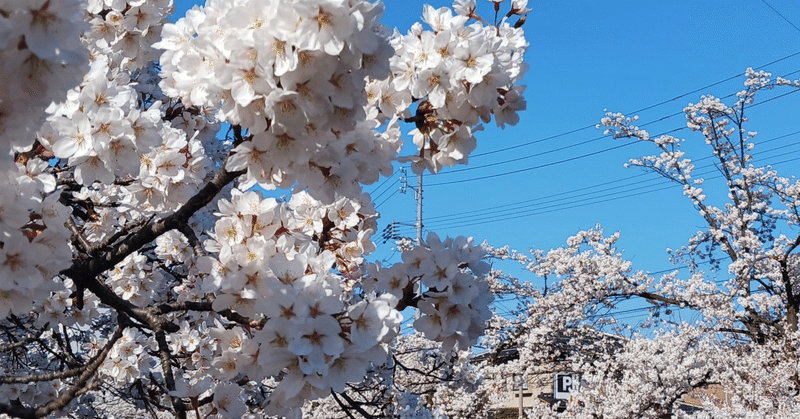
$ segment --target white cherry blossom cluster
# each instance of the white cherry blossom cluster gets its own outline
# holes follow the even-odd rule
[[[497,28],[465,23],[478,17],[469,11],[462,17],[426,8],[426,18],[440,38],[449,37],[453,55],[419,72],[458,68],[446,97],[415,84],[396,91],[411,101],[394,108],[371,97],[376,82],[394,86],[391,54],[407,54],[411,38],[392,42],[379,22],[384,6],[359,0],[246,1],[214,0],[161,29],[172,8],[172,0],[89,0],[88,5],[73,0],[0,1],[0,74],[21,82],[0,86],[0,137],[9,147],[0,169],[0,317],[14,314],[0,341],[0,411],[16,417],[70,409],[85,417],[105,414],[81,405],[93,398],[136,397],[177,413],[194,409],[198,416],[239,418],[248,413],[297,417],[304,402],[343,392],[375,370],[386,371],[405,307],[417,306],[422,314],[415,326],[430,339],[439,340],[451,358],[440,377],[476,384],[480,377],[459,352],[476,341],[490,315],[491,293],[482,249],[463,237],[442,240],[432,233],[422,245],[405,251],[401,265],[368,268],[364,257],[373,251],[377,212],[361,186],[390,174],[402,144],[399,124],[412,121],[452,157],[475,147],[456,146],[459,137],[469,144],[480,120],[512,121],[524,104],[517,82],[524,70],[522,31],[503,21]],[[263,198],[254,187],[294,189],[290,199]],[[215,139],[220,120],[233,124],[227,140]],[[27,347],[35,347],[24,364],[10,362]],[[385,385],[393,378],[380,373],[372,378]],[[119,392],[93,387],[101,380]],[[423,158],[444,165],[442,154]],[[415,100],[420,118],[409,116]],[[153,47],[164,51],[156,65]]]
[[[364,284],[367,290],[376,289],[390,294],[399,299],[408,298],[409,289],[418,292],[417,306],[421,315],[414,323],[414,327],[429,339],[443,342],[445,350],[451,348],[457,343],[461,349],[467,348],[477,340],[490,316],[489,305],[494,298],[492,293],[488,292],[489,286],[485,276],[489,271],[489,266],[483,259],[485,253],[481,246],[462,236],[441,241],[435,233],[430,233],[423,244],[402,253],[403,262],[386,268],[378,264],[370,266],[371,283]]]
[[[35,1],[0,1],[0,73],[4,82],[0,86],[0,143],[6,150],[0,154],[0,285],[0,315],[6,316],[10,311],[23,314],[30,310],[33,300],[44,301],[52,290],[61,288],[49,279],[70,260],[71,252],[64,244],[70,235],[62,226],[69,214],[60,205],[56,196],[46,195],[55,189],[56,183],[46,160],[33,158],[40,150],[33,143],[34,133],[46,118],[45,110],[52,101],[60,100],[68,89],[78,84],[87,69],[88,51],[81,43],[81,33],[85,29],[80,1],[65,0]]]
[[[18,400],[30,404],[40,404],[56,398],[59,396],[60,379],[49,382],[7,384],[0,387],[0,403],[8,403],[11,401]],[[0,367],[0,374],[5,374],[5,371]]]
[[[800,416],[800,403],[797,392],[798,385],[796,381],[798,357],[785,348],[797,348],[800,336],[796,331],[768,345],[753,345],[747,349],[737,348],[722,348],[714,359],[719,372],[716,376],[726,391],[726,403],[722,403],[718,400],[707,400],[704,407],[708,418],[746,418],[771,417],[778,418]]]
[[[304,400],[327,396],[331,389],[342,392],[345,382],[357,380],[371,363],[382,364],[387,353],[380,347],[394,336],[402,316],[391,306],[394,300],[381,297],[369,297],[345,304],[353,289],[363,254],[371,252],[373,245],[368,239],[374,230],[374,213],[370,206],[343,197],[326,206],[304,193],[296,193],[287,203],[264,197],[255,192],[234,192],[231,201],[219,200],[219,218],[204,247],[216,256],[204,256],[192,262],[180,249],[171,263],[187,263],[195,266],[194,287],[184,287],[180,298],[195,301],[205,295],[214,294],[213,307],[216,311],[230,310],[259,322],[258,331],[251,335],[239,326],[228,329],[218,322],[187,342],[177,336],[173,342],[181,342],[182,350],[191,355],[188,367],[207,370],[219,381],[229,381],[241,374],[257,382],[269,377],[280,377],[280,382],[270,398],[272,412],[299,407]],[[187,247],[184,242],[172,236],[161,241],[159,253]],[[337,266],[342,276],[331,274],[331,266]],[[239,398],[230,398],[230,404],[240,403]]]
[[[703,330],[684,324],[679,332],[659,333],[650,340],[640,336],[619,343],[621,347],[612,356],[574,367],[582,373],[580,394],[575,396],[570,410],[577,417],[595,417],[599,415],[611,418],[623,418],[640,416],[649,411],[673,411],[674,403],[691,390],[709,383],[711,355],[714,351],[713,344],[702,338]],[[625,396],[629,389],[642,389],[640,394]],[[620,394],[616,400],[608,400],[608,394]]]
[[[42,172],[47,163],[39,161],[31,160],[25,165],[17,163],[8,171],[0,170],[0,190],[2,194],[0,201],[0,316],[7,316],[10,312],[24,314],[30,310],[34,301],[42,301],[48,299],[51,291],[62,290],[63,286],[50,280],[70,261],[71,251],[63,244],[69,240],[69,233],[63,226],[68,216],[67,210],[58,203],[58,198],[55,194],[42,197],[42,190],[52,190],[55,184],[53,176]]]
[[[61,164],[70,168],[71,180],[80,185],[91,186],[96,183],[112,186],[118,179],[124,186],[116,191],[105,190],[106,200],[112,195],[122,195],[127,205],[145,211],[155,211],[177,208],[199,189],[212,163],[205,155],[201,140],[204,126],[200,125],[198,133],[188,139],[185,131],[173,127],[162,119],[161,101],[143,105],[138,93],[130,84],[129,73],[108,68],[109,62],[103,59],[96,59],[83,84],[69,93],[66,102],[50,108],[51,115],[38,134],[40,143],[52,151],[52,155],[62,160]],[[173,120],[177,122],[197,119],[184,111]]]
[[[36,314],[34,322],[36,326],[42,327],[48,324],[59,324],[72,327],[85,328],[92,324],[95,319],[102,317],[99,310],[100,302],[94,295],[86,296],[82,309],[77,309],[71,296],[74,286],[71,280],[62,281],[54,277],[52,288],[49,297],[37,299],[34,304],[32,312]],[[24,310],[13,311],[11,312],[24,313]]]
[[[165,25],[163,40],[156,45],[165,50],[160,60],[163,78],[162,89],[168,95],[181,98],[183,104],[217,109],[218,120],[241,126],[250,132],[249,138],[235,149],[236,154],[227,167],[230,171],[247,169],[245,184],[257,184],[266,189],[287,188],[298,182],[297,190],[308,189],[316,193],[334,189],[351,197],[361,192],[358,183],[375,183],[380,172],[387,176],[392,170],[390,163],[397,155],[399,131],[393,128],[381,134],[372,131],[377,125],[367,119],[363,107],[367,103],[363,88],[367,76],[382,78],[389,72],[386,60],[392,53],[387,40],[378,34],[383,28],[378,22],[383,10],[382,4],[363,1],[299,1],[289,6],[277,0],[256,0],[241,2],[218,0],[190,11],[174,25]],[[329,193],[319,198],[333,198]]]
[[[404,37],[396,33],[392,40],[396,54],[390,59],[392,75],[389,79],[371,80],[366,87],[371,103],[386,119],[398,114],[410,116],[412,101],[418,101],[413,118],[417,128],[410,132],[420,153],[403,159],[420,163],[413,166],[415,171],[427,169],[434,173],[443,168],[465,163],[477,144],[473,133],[481,129],[480,123],[490,121],[493,114],[498,126],[513,125],[519,120],[517,112],[526,108],[522,94],[525,87],[518,84],[527,69],[523,56],[528,45],[522,29],[505,20],[496,25],[487,25],[475,13],[475,0],[458,3],[455,16],[449,8],[436,9],[426,4],[423,13],[423,21],[432,29],[426,30],[417,22]]]
[[[256,192],[240,192],[234,189],[231,201],[220,199],[218,218],[205,246],[208,251],[216,253],[217,257],[204,257],[197,261],[201,272],[209,273],[203,280],[203,294],[220,290],[237,293],[244,290],[237,283],[247,280],[247,276],[256,275],[261,277],[248,280],[258,282],[271,270],[268,266],[275,257],[293,259],[296,254],[300,259],[320,256],[324,258],[314,270],[321,273],[335,265],[337,269],[346,279],[342,286],[350,291],[353,281],[361,275],[360,265],[363,261],[363,256],[372,252],[374,245],[369,239],[375,230],[377,214],[369,200],[357,200],[340,197],[331,204],[326,205],[304,192],[294,194],[289,201],[280,202],[273,198],[264,198]]]
[[[489,389],[482,387],[484,376],[490,369],[477,360],[471,348],[463,349],[455,347],[447,349],[441,343],[430,340],[418,332],[398,337],[394,350],[396,354],[394,378],[397,389],[406,391],[412,394],[432,394],[432,398],[427,401],[416,400],[414,405],[405,400],[408,396],[402,397],[391,406],[396,418],[407,417],[412,412],[419,414],[429,414],[433,417],[451,418],[486,417],[491,406],[484,403],[474,404],[483,397],[489,397],[484,393]],[[436,376],[439,380],[434,381],[423,378],[423,372],[429,372],[428,377]]]
[[[137,252],[129,256],[108,273],[107,283],[112,290],[124,299],[130,301],[139,307],[164,299],[159,297],[164,295],[166,279],[157,266],[147,260],[146,256]]]
[[[173,10],[173,0],[91,0],[85,9],[88,13],[87,20],[91,28],[85,35],[85,41],[89,46],[95,56],[105,56],[113,63],[111,67],[129,70],[135,70],[143,67],[150,62],[158,59],[158,51],[151,46],[161,37],[161,28]]]
[[[8,152],[21,151],[30,147],[32,137],[45,118],[44,110],[53,101],[61,100],[65,92],[79,83],[87,68],[89,52],[81,42],[80,36],[85,29],[83,9],[80,0],[45,0],[15,1],[8,0],[0,2],[0,72],[4,81],[0,87],[0,143],[6,149],[0,162],[0,169],[9,169]]]
[[[420,333],[412,333],[397,336],[391,347],[392,359],[381,366],[374,366],[360,382],[350,384],[342,395],[365,403],[361,407],[366,417],[378,417],[395,419],[406,418],[450,418],[487,417],[493,405],[482,401],[491,388],[481,386],[485,365],[477,362],[472,351],[453,348],[444,351],[440,343],[429,340]],[[350,417],[339,406],[335,395],[323,399],[307,402],[303,409],[305,419],[344,419]]]
[[[99,369],[101,373],[120,384],[126,384],[147,376],[156,364],[156,360],[149,353],[156,348],[155,342],[152,336],[147,336],[134,328],[126,328],[122,333],[120,338],[116,341]],[[97,342],[101,345],[106,342]]]

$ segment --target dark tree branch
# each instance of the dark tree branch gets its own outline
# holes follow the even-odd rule
[[[201,257],[207,255],[203,246],[192,228],[186,223],[181,223],[178,227],[178,229],[186,238],[192,248],[194,253],[196,257]]]
[[[165,382],[169,392],[173,392],[176,390],[174,374],[172,368],[172,358],[166,338],[165,332],[160,324],[152,325],[158,347],[158,351]],[[186,419],[186,413],[190,408],[178,397],[172,394],[169,395],[172,405],[176,412],[176,416],[180,419]]]
[[[355,410],[365,418],[370,419],[377,417],[367,412],[355,401],[343,392],[338,394],[332,391],[331,393],[339,405],[342,409],[350,418],[355,419],[355,416],[349,410]],[[346,405],[339,399],[339,395],[347,401],[348,405]]]
[[[101,257],[97,257],[86,260],[75,260],[70,268],[63,270],[61,274],[72,278],[76,286],[77,307],[82,310],[84,289],[94,293],[103,303],[136,319],[141,321],[140,314],[136,312],[136,307],[128,301],[120,298],[107,287],[97,280],[97,276],[110,269],[130,255],[169,230],[178,229],[180,225],[186,223],[191,216],[207,204],[227,185],[243,172],[229,172],[222,167],[210,182],[178,210],[163,219],[149,222],[135,233],[118,243],[115,250],[107,253]]]
[[[116,341],[122,336],[126,321],[124,317],[120,317],[120,325],[103,350],[96,356],[94,360],[87,365],[73,383],[71,383],[72,387],[66,392],[56,399],[37,409],[17,406],[0,405],[0,413],[4,413],[21,418],[37,418],[44,417],[55,411],[60,410],[67,406],[73,399],[86,391],[87,384],[95,375],[98,369],[105,359]]]
[[[31,336],[22,340],[17,341],[0,347],[0,352],[4,352],[13,350],[24,346],[31,343],[39,340],[41,335],[44,330],[39,330],[35,336]]]
[[[213,298],[212,301],[202,302],[187,301],[167,303],[157,306],[153,312],[156,315],[164,314],[172,312],[185,311],[203,311],[207,312],[214,311],[213,306]],[[229,309],[216,312],[220,315],[232,322],[255,328],[261,328],[265,324],[267,319],[255,320],[244,316]]]
[[[94,256],[99,251],[111,248],[115,242],[124,236],[148,223],[153,220],[155,216],[154,215],[149,218],[131,222],[121,227],[117,232],[91,247],[89,253]]]
[[[71,239],[74,244],[79,248],[82,253],[90,254],[91,246],[82,235],[74,221],[70,216],[65,223],[65,226],[70,230],[71,234]]]
[[[69,268],[61,273],[70,277],[77,282],[86,282],[87,278],[94,277],[112,268],[126,257],[168,231],[180,228],[180,225],[186,223],[191,216],[207,204],[227,185],[244,172],[228,172],[223,166],[210,182],[203,187],[198,193],[187,201],[182,207],[165,218],[155,221],[151,221],[132,235],[126,238],[116,245],[116,249],[99,258],[94,258],[85,262],[77,261]]]

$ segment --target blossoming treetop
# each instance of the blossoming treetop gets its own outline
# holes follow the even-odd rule
[[[785,94],[797,91],[800,81],[771,76],[769,72],[746,70],[745,87],[730,102],[707,95],[684,109],[687,125],[693,133],[685,140],[668,134],[656,136],[635,125],[636,118],[609,112],[600,125],[616,138],[632,138],[652,146],[656,154],[630,160],[628,164],[649,171],[680,186],[687,201],[696,209],[701,226],[684,247],[668,251],[676,269],[657,273],[636,270],[617,247],[620,233],[605,235],[600,227],[575,234],[560,248],[523,255],[501,248],[490,252],[522,262],[541,285],[525,295],[532,297],[520,319],[506,322],[493,332],[509,338],[504,344],[516,346],[520,357],[504,367],[505,376],[537,377],[557,365],[559,371],[582,373],[582,384],[561,417],[580,418],[689,417],[681,408],[683,397],[697,391],[719,390],[719,399],[702,399],[703,411],[691,417],[708,418],[783,418],[800,416],[800,378],[797,367],[800,362],[798,320],[800,281],[800,181],[758,161],[756,153],[768,142],[749,127],[747,115],[751,107],[772,99],[756,101],[774,89]],[[557,417],[548,406],[536,406],[528,417]],[[712,176],[704,175],[698,166],[709,159],[715,170]],[[640,311],[639,321],[616,318],[627,311]],[[620,311],[622,302],[637,301],[639,307]],[[613,336],[601,333],[602,329],[615,331]],[[688,146],[694,140],[699,147]]]

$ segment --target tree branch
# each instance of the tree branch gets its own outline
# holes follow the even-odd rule
[[[0,412],[13,416],[26,419],[31,418],[37,418],[46,416],[53,412],[64,408],[76,397],[86,391],[87,383],[95,374],[117,340],[121,337],[124,330],[127,326],[127,321],[125,317],[120,317],[120,325],[103,350],[96,356],[94,360],[85,366],[82,372],[73,383],[69,391],[42,407],[37,409],[19,406],[0,404]]]

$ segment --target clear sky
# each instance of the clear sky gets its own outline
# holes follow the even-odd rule
[[[491,124],[478,135],[478,147],[470,164],[424,177],[423,222],[426,230],[445,236],[467,235],[496,246],[508,244],[523,251],[531,247],[548,249],[562,245],[569,235],[600,223],[608,233],[621,232],[619,246],[637,269],[656,271],[671,268],[664,249],[681,247],[703,222],[677,187],[635,168],[624,169],[626,160],[654,152],[654,147],[605,137],[594,127],[607,111],[630,113],[639,110],[640,122],[654,134],[685,127],[682,108],[705,94],[723,98],[742,89],[743,73],[748,66],[762,69],[787,78],[800,78],[800,2],[786,0],[674,0],[584,1],[534,0],[524,28],[530,45],[526,58],[530,68],[525,78],[527,106],[518,125],[500,131]],[[749,114],[749,130],[758,131],[757,162],[772,164],[783,175],[800,175],[800,133],[775,139],[800,130],[800,94],[790,94],[754,107]],[[365,187],[380,205],[380,230],[392,221],[413,223],[417,212],[413,191],[400,194],[397,174],[388,181]],[[447,1],[388,0],[384,23],[405,33],[412,23],[421,19],[422,5],[451,6]],[[699,152],[688,157],[705,158],[701,137],[684,129],[672,134],[687,139],[686,149]],[[379,243],[374,259],[398,260],[390,243]],[[486,18],[490,17],[491,2],[478,0]],[[758,103],[786,92],[779,91],[760,94]],[[416,236],[412,226],[400,231],[411,237]],[[180,10],[195,2],[177,1]],[[416,176],[409,175],[409,184],[416,187]],[[507,10],[508,0],[500,8]]]

